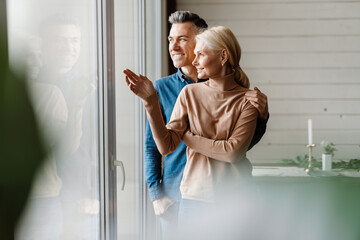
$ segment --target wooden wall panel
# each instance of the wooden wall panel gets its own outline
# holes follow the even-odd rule
[[[247,74],[250,79],[250,85],[269,84],[322,84],[322,85],[331,83],[334,84],[359,84],[360,80],[360,68],[313,68],[295,69],[289,68],[281,69],[277,68],[271,69],[256,68],[252,69],[245,69]]]
[[[307,100],[294,100],[290,99],[272,100],[269,103],[269,108],[271,111],[272,115],[277,115],[286,113],[288,115],[293,115],[318,114],[327,115],[331,114],[342,115],[346,114],[353,115],[360,115],[360,100],[338,100],[334,99],[324,100],[311,101]]]
[[[178,5],[178,9],[189,9],[191,6],[191,10],[199,14],[204,18],[210,20],[242,20],[255,19],[253,20],[266,19],[268,20],[273,19],[330,19],[343,19],[345,14],[349,18],[358,18],[360,10],[360,2],[348,2],[340,3],[342,2],[324,3],[318,2],[288,3],[280,2],[268,3],[262,2],[255,4],[250,1],[246,3],[228,3],[224,2],[212,3],[193,3],[184,3]]]
[[[320,100],[327,99],[339,99],[337,100],[349,99],[354,100],[352,99],[360,100],[360,84],[328,84],[324,82],[324,84],[296,84],[291,85],[283,84],[259,85],[264,92],[266,92],[270,100],[275,99],[307,99],[310,101]]]
[[[268,145],[284,145],[284,139],[286,139],[286,145],[299,145],[303,146],[307,144],[308,136],[305,127],[301,129],[296,129],[288,130],[290,129],[282,130],[268,129],[267,132],[257,146]],[[356,130],[350,129],[351,130],[341,129],[315,129],[313,134],[314,138],[314,142],[319,144],[322,140],[326,140],[334,142],[341,145],[355,145],[360,146],[360,140],[359,138],[360,134],[360,130]],[[339,153],[336,154],[341,154],[341,152]]]
[[[261,69],[270,68],[336,68],[360,68],[360,52],[332,53],[299,53],[285,52],[283,53],[245,53],[243,54],[240,62],[244,69],[261,68]]]
[[[238,35],[237,37],[240,44],[242,48],[244,53],[272,53],[276,52],[299,53],[325,53],[329,52],[333,53],[341,52],[339,53],[354,52],[360,52],[360,36],[346,36],[342,35],[329,37],[330,36],[282,36],[254,37],[247,37]]]
[[[220,5],[225,4],[240,4],[238,3],[246,4],[253,3],[251,4],[272,3],[290,3],[297,4],[306,2],[313,3],[319,3],[317,2],[324,3],[330,3],[337,2],[344,3],[351,2],[353,1],[345,0],[300,0],[302,1],[296,0],[177,0],[177,10],[181,4],[189,4],[189,3],[194,5],[199,4],[216,4]]]
[[[232,20],[209,20],[207,21],[210,27],[220,25],[228,27],[234,31],[237,36],[256,36],[260,37],[275,36],[300,36],[298,37],[307,36],[323,36],[325,35],[330,37],[335,36],[352,35],[358,36],[360,33],[360,19],[346,19],[334,20],[332,19],[320,20],[266,20],[258,19],[260,20],[244,20],[240,21]]]
[[[273,130],[281,130],[286,131],[290,129],[293,130],[302,130],[307,133],[307,119],[312,117],[314,129],[319,130],[332,130],[334,127],[338,130],[352,130],[357,129],[360,122],[360,116],[356,115],[304,115],[303,114],[297,115],[289,115],[280,115],[271,116],[271,120],[268,123],[269,128]],[[360,135],[358,139],[353,139],[359,141],[356,143],[360,144]]]

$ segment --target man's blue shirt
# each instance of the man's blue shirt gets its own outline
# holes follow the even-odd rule
[[[186,145],[182,141],[176,150],[172,153],[165,156],[163,169],[163,173],[161,172],[162,168],[161,163],[161,155],[158,150],[154,141],[148,120],[147,120],[146,131],[144,157],[145,178],[148,186],[151,200],[154,200],[166,196],[177,201],[181,199],[181,196],[179,188],[183,173],[184,167],[186,163]],[[154,86],[157,92],[165,125],[169,122],[175,103],[179,94],[183,87],[194,82],[183,74],[179,68],[177,72],[171,75],[160,79],[154,82]]]

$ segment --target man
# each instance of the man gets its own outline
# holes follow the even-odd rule
[[[62,14],[48,16],[41,26],[41,41],[31,42],[28,59],[28,69],[29,84],[33,98],[35,108],[46,134],[48,146],[51,150],[47,160],[34,185],[29,211],[21,228],[19,239],[26,239],[30,238],[39,239],[78,239],[82,238],[91,239],[96,238],[96,230],[93,226],[99,207],[99,202],[96,198],[95,186],[89,183],[90,174],[95,172],[96,144],[93,135],[96,130],[92,128],[96,114],[93,109],[96,103],[96,90],[93,83],[96,79],[79,67],[82,62],[80,57],[81,47],[81,30],[77,20],[71,16]]]
[[[150,198],[153,202],[155,214],[160,216],[163,239],[169,239],[170,234],[176,229],[179,203],[181,196],[179,188],[186,160],[186,146],[182,141],[174,152],[165,156],[162,173],[162,157],[157,148],[152,135],[149,123],[148,121],[146,131],[144,165],[145,171],[145,175],[149,190]],[[172,25],[168,38],[169,42],[169,50],[174,66],[178,69],[177,73],[168,76],[155,81],[154,86],[158,94],[162,112],[165,123],[169,122],[176,99],[182,88],[188,84],[199,82],[205,80],[197,79],[197,70],[192,64],[195,57],[194,50],[196,44],[195,39],[196,34],[207,28],[207,23],[196,14],[185,11],[178,11],[170,15],[169,21]],[[250,101],[259,111],[259,117],[256,131],[249,149],[259,141],[265,132],[268,115],[267,97],[256,88],[255,90],[248,93],[247,96]]]
[[[61,91],[67,108],[67,119],[66,126],[61,134],[61,138],[56,150],[56,161],[59,175],[62,181],[62,186],[60,194],[63,218],[62,239],[96,239],[96,229],[93,227],[96,220],[95,217],[99,209],[99,202],[96,198],[96,192],[95,185],[88,180],[95,178],[96,154],[96,141],[94,137],[96,122],[96,112],[94,111],[96,104],[97,93],[95,84],[96,80],[95,75],[91,73],[90,66],[86,65],[81,50],[84,38],[77,18],[66,14],[58,14],[50,16],[42,28],[44,41],[44,56],[47,61],[39,77],[40,82],[50,82]]]

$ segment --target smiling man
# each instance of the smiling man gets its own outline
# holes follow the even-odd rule
[[[188,22],[178,23],[174,23],[171,28],[168,38],[169,44],[169,51],[173,64],[177,68],[181,68],[181,72],[195,82],[197,81],[197,76],[196,69],[192,65],[192,61],[195,57],[194,51],[196,43],[195,41],[195,37],[198,32],[203,31],[199,26],[197,29],[193,22]],[[207,24],[203,21],[203,29],[206,29]]]
[[[150,198],[153,202],[155,214],[160,216],[160,220],[163,240],[170,239],[177,227],[178,211],[181,196],[179,188],[186,160],[186,146],[183,141],[174,152],[165,156],[162,170],[162,156],[158,150],[154,141],[150,127],[149,122],[147,122],[144,160],[145,176],[149,190]],[[195,58],[194,50],[196,43],[195,36],[199,33],[205,30],[208,26],[206,22],[196,14],[186,11],[177,11],[170,15],[169,21],[172,25],[168,38],[169,42],[169,52],[174,66],[179,70],[171,75],[160,79],[154,82],[154,86],[158,94],[162,113],[165,123],[169,122],[176,100],[182,88],[187,85],[207,80],[197,78],[197,69],[191,64]],[[258,109],[260,117],[257,122],[257,128],[251,143],[249,149],[259,141],[265,132],[268,115],[267,97],[257,89],[249,92],[247,96],[251,103]]]

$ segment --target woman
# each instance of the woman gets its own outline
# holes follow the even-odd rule
[[[175,150],[183,138],[187,146],[187,160],[180,188],[183,199],[194,200],[204,202],[213,202],[215,198],[215,190],[219,184],[224,183],[224,179],[239,179],[251,176],[251,164],[246,158],[246,151],[250,143],[255,130],[258,113],[255,107],[245,98],[245,94],[249,89],[249,81],[246,75],[239,66],[241,51],[239,44],[230,29],[220,26],[212,28],[201,33],[196,38],[195,59],[192,64],[197,68],[198,79],[210,78],[207,82],[187,85],[181,92],[176,103],[169,123],[165,125],[162,118],[158,97],[151,81],[144,76],[137,75],[128,69],[124,70],[126,77],[126,82],[132,92],[141,98],[144,104],[155,141],[159,150],[163,155],[168,154]]]

